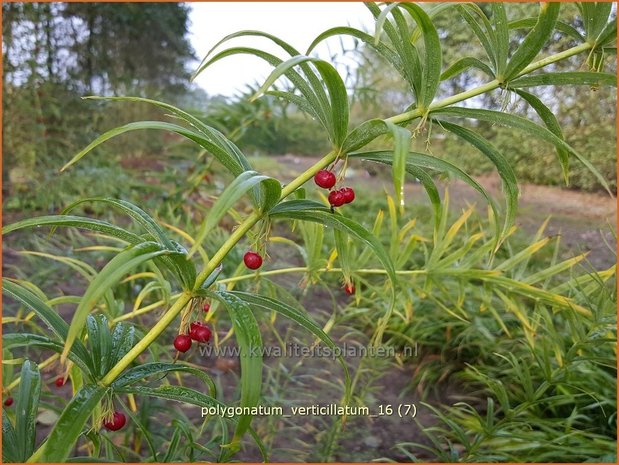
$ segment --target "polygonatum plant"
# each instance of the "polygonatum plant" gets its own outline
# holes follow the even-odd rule
[[[615,53],[616,21],[611,18],[612,3],[580,3],[583,25],[580,30],[558,20],[561,3],[541,3],[537,17],[508,20],[504,3],[492,3],[490,15],[474,3],[417,4],[413,3],[365,4],[375,19],[375,35],[350,27],[337,27],[320,34],[303,54],[278,37],[259,31],[241,31],[223,38],[206,56],[194,74],[205,73],[215,62],[244,53],[268,62],[274,69],[253,98],[267,95],[287,101],[319,122],[330,142],[331,151],[288,183],[256,172],[239,147],[201,119],[170,104],[141,97],[90,97],[86,98],[154,105],[173,118],[171,122],[147,121],[129,123],[102,134],[61,168],[68,170],[109,138],[139,130],[169,131],[198,145],[234,178],[213,203],[192,236],[164,225],[138,205],[119,199],[94,197],[77,200],[60,214],[34,217],[4,227],[4,235],[30,228],[78,228],[112,240],[117,254],[99,271],[78,260],[64,261],[88,279],[89,285],[81,297],[51,299],[27,281],[4,277],[3,293],[46,325],[46,331],[4,333],[3,346],[7,356],[22,346],[51,350],[64,366],[74,393],[44,441],[36,447],[34,425],[41,386],[39,367],[31,360],[24,361],[20,375],[4,392],[19,386],[14,419],[3,410],[3,458],[8,461],[59,462],[68,460],[82,435],[93,451],[100,451],[99,431],[103,425],[112,430],[132,424],[143,433],[148,446],[145,460],[168,461],[155,447],[141,418],[122,401],[150,397],[209,407],[220,405],[213,381],[204,371],[151,350],[167,329],[179,323],[178,351],[185,352],[196,341],[209,341],[205,331],[189,336],[189,323],[207,300],[228,311],[236,340],[241,349],[239,406],[256,407],[261,397],[263,359],[253,351],[262,345],[258,314],[276,312],[298,324],[326,345],[334,348],[333,339],[303,309],[265,295],[234,290],[224,270],[220,264],[249,233],[256,239],[244,262],[256,277],[270,266],[264,249],[270,223],[300,224],[305,246],[307,282],[325,270],[315,264],[321,253],[323,231],[333,231],[347,293],[357,293],[351,276],[364,274],[351,263],[374,262],[385,279],[384,308],[378,316],[372,343],[380,345],[401,299],[405,264],[381,241],[379,224],[371,231],[346,214],[355,207],[355,192],[343,190],[349,160],[390,165],[394,190],[393,215],[405,215],[405,177],[418,178],[431,202],[434,219],[434,235],[426,266],[437,275],[448,273],[454,263],[467,262],[468,248],[453,256],[445,253],[463,222],[448,229],[445,206],[434,178],[437,173],[449,173],[480,193],[488,204],[494,232],[482,251],[490,257],[488,269],[479,271],[476,277],[536,299],[556,299],[535,283],[518,286],[499,274],[518,262],[492,266],[492,256],[500,250],[514,223],[519,194],[516,176],[506,157],[474,128],[471,120],[509,127],[553,145],[567,182],[570,162],[583,163],[607,186],[590,162],[567,142],[553,112],[528,89],[544,86],[616,86],[616,77],[600,69],[604,56]],[[320,43],[335,36],[351,36],[379,55],[401,75],[413,98],[405,111],[387,118],[370,119],[352,128],[350,124],[350,93],[334,64],[311,55]],[[411,139],[432,127],[449,132],[490,159],[500,177],[504,196],[503,206],[457,164],[430,153],[410,151]],[[164,295],[165,310],[153,325],[139,331],[127,320],[146,312],[137,304],[129,315],[114,291],[127,275],[145,267],[151,272],[147,291],[160,290]],[[433,19],[444,12],[462,17],[486,52],[483,58],[464,56],[444,69],[440,37]],[[266,455],[249,414],[220,420],[219,433],[212,439],[216,460],[231,460],[248,432]],[[508,112],[466,105],[469,100],[497,89],[528,104],[541,123]],[[251,212],[237,212],[238,223],[217,249],[207,250],[206,240],[241,199],[250,201]],[[457,94],[442,96],[440,84],[472,68],[483,72],[488,81]],[[70,213],[80,205],[96,202],[129,218],[135,228]],[[224,48],[231,39],[267,39],[279,49],[279,55],[246,45]],[[568,36],[576,45],[543,57],[544,46],[557,35]],[[172,375],[191,375],[205,389],[150,381]],[[588,69],[554,73],[552,64],[578,56]],[[342,402],[349,403],[352,394],[347,365],[340,356],[344,376]],[[61,303],[76,304],[69,324],[60,317],[55,307]],[[321,201],[306,198],[311,188],[333,190]],[[510,40],[515,30],[527,32],[515,48]],[[178,424],[175,443],[189,433]],[[570,307],[570,299],[556,297],[557,305]],[[383,140],[383,149],[368,149],[368,145]],[[359,249],[355,261],[349,249],[351,242]],[[284,77],[288,86],[272,87]],[[358,187],[356,197],[364,195]]]

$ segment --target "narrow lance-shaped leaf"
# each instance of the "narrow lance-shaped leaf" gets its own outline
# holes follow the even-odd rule
[[[584,26],[586,34],[586,40],[594,44],[607,24],[610,15],[612,11],[613,2],[579,2],[578,5],[581,11]]]
[[[501,235],[501,229],[498,211],[497,207],[493,199],[481,185],[465,172],[455,165],[443,159],[426,154],[415,152],[409,152],[407,156],[407,167],[415,167],[434,170],[441,172],[447,172],[457,177],[476,190],[483,196],[493,210],[497,237]],[[369,151],[350,154],[349,156],[387,164],[392,164],[392,158],[389,151]]]
[[[239,298],[228,292],[219,291],[212,294],[225,306],[229,313],[240,350],[241,380],[241,393],[240,406],[252,408],[258,404],[261,394],[263,361],[262,356],[262,341],[259,326],[248,305]],[[238,450],[240,440],[249,428],[252,420],[252,415],[241,415],[238,421],[234,435],[230,446],[232,450]]]
[[[341,146],[347,133],[348,123],[348,98],[345,86],[340,76],[332,65],[320,59],[301,55],[289,59],[277,66],[267,78],[265,82],[252,98],[255,99],[268,90],[274,82],[294,67],[307,63],[313,63],[320,74],[329,92],[329,100],[328,105],[322,104],[320,109],[315,107],[316,114],[324,114],[325,128],[330,135],[330,139],[337,149]],[[317,85],[322,87],[320,83],[312,83],[314,92],[318,93]]]
[[[251,306],[263,311],[271,312],[274,311],[296,322],[319,339],[331,349],[335,351],[338,348],[331,338],[313,320],[310,315],[281,301],[269,297],[256,294],[239,291],[234,291],[230,293],[239,298]],[[338,354],[338,360],[344,370],[345,380],[346,400],[350,395],[350,378],[347,366],[343,357]]]
[[[511,57],[504,74],[500,76],[504,81],[509,81],[515,77],[530,64],[544,46],[551,36],[553,32],[560,8],[560,3],[556,2],[545,2],[540,4],[540,12],[537,23],[525,38],[516,51]]]
[[[422,71],[421,64],[418,50],[413,45],[410,39],[409,26],[401,12],[397,9],[395,4],[389,5],[382,11],[377,5],[371,2],[363,3],[374,16],[376,20],[376,28],[375,37],[379,37],[382,28],[387,35],[399,58],[391,63],[400,71],[400,73],[409,85],[417,100],[421,92],[422,82],[421,83]],[[390,13],[394,16],[397,28],[386,20],[382,21],[381,18],[386,16]],[[384,55],[385,58],[389,60],[389,55]],[[378,47],[378,42],[374,44]]]
[[[446,70],[441,74],[440,79],[442,81],[449,79],[458,75],[471,68],[475,68],[484,73],[491,78],[495,77],[493,72],[491,68],[486,64],[480,60],[476,58],[472,57],[463,57],[455,62]]]
[[[496,50],[497,64],[496,74],[499,76],[503,75],[506,68],[509,49],[509,29],[504,2],[496,2],[492,4],[492,22],[494,26],[495,36],[495,41],[494,45]]]
[[[131,131],[152,129],[169,131],[180,135],[188,139],[193,141],[213,154],[223,166],[227,168],[233,175],[238,175],[246,169],[242,166],[237,157],[231,155],[229,150],[215,143],[209,138],[202,134],[178,125],[159,121],[142,121],[138,122],[129,123],[106,132],[98,137],[63,166],[62,171],[74,164],[95,148],[110,139],[117,136]]]
[[[319,108],[328,109],[328,103],[327,96],[316,73],[308,63],[301,63],[299,66],[308,81],[306,81],[298,74],[291,69],[285,74],[300,91],[306,99],[305,103],[298,105],[310,114],[312,114],[319,120],[325,121]],[[292,57],[301,55],[301,53],[289,44],[281,39],[273,35],[259,31],[251,30],[244,30],[228,35],[214,46],[207,54],[195,75],[197,76],[200,72],[216,60],[217,56],[210,61],[206,61],[216,48],[225,42],[238,37],[251,36],[266,38],[284,50]],[[267,59],[272,66],[277,66],[283,61],[275,57],[266,58],[262,53],[254,53],[254,55]],[[294,94],[287,93],[286,98],[291,101],[299,102],[298,99],[292,96]]]
[[[2,459],[3,463],[16,462],[23,462],[26,460],[20,456],[19,445],[15,430],[9,418],[9,416],[3,406],[2,415]]]
[[[107,289],[118,283],[126,273],[141,264],[156,257],[172,253],[159,244],[151,242],[146,242],[127,249],[119,254],[110,261],[93,280],[88,287],[78,308],[75,310],[67,336],[63,353],[60,359],[64,361],[75,340],[79,337],[86,321],[87,316]]]
[[[579,31],[569,24],[559,20],[557,20],[555,24],[555,29],[560,32],[561,32],[574,39],[579,43],[585,41],[584,37],[581,35]],[[524,18],[510,21],[509,26],[510,29],[520,29],[525,28],[527,29],[532,28],[536,25],[538,21],[538,17],[533,17],[529,18]]]
[[[396,200],[400,206],[404,206],[404,186],[406,170],[406,158],[410,145],[410,131],[387,120],[377,119],[373,119],[363,123],[348,134],[343,144],[342,151],[348,153],[357,150],[376,138],[382,135],[389,134],[393,137],[394,143],[392,171],[392,177],[396,196]]]
[[[494,74],[497,73],[498,66],[496,40],[496,35],[488,19],[479,6],[473,3],[466,3],[458,6],[458,10],[462,16],[469,25],[482,45],[490,61],[493,65]]]
[[[2,285],[4,294],[14,299],[36,313],[48,327],[59,339],[62,343],[66,340],[69,330],[69,325],[51,308],[29,290],[10,280],[4,278]],[[81,361],[81,366],[86,368],[87,372],[92,372],[92,361],[90,355],[81,341],[76,341],[71,350],[77,360]]]
[[[534,110],[542,120],[547,128],[555,135],[562,140],[564,140],[564,136],[560,125],[555,115],[539,98],[532,94],[522,90],[515,90],[515,92],[527,102]],[[562,165],[564,180],[567,186],[569,180],[569,157],[568,150],[563,147],[556,147],[557,154]]]
[[[233,142],[228,139],[218,130],[206,124],[198,118],[170,104],[156,100],[149,99],[138,97],[85,97],[88,99],[100,99],[114,101],[124,101],[144,103],[152,105],[169,112],[173,115],[184,121],[203,135],[212,144],[211,149],[216,148],[216,156],[224,166],[229,166],[221,160],[228,158],[236,160],[242,171],[251,170],[252,168],[248,160]],[[234,170],[232,174],[237,174]],[[231,162],[230,166],[234,165]]]
[[[8,349],[21,348],[19,347],[30,348],[38,348],[52,351],[61,354],[64,347],[64,343],[51,339],[48,337],[35,334],[22,332],[18,333],[9,333],[3,335],[3,348]],[[93,379],[95,378],[93,365],[91,361],[80,358],[76,354],[74,345],[69,353],[67,358],[75,364],[79,369]]]
[[[254,171],[246,171],[232,181],[209,210],[205,218],[201,224],[195,239],[195,242],[189,253],[191,257],[203,242],[209,233],[229,211],[230,209],[241,197],[255,186],[261,183],[264,187],[265,193],[263,197],[265,202],[260,207],[262,212],[267,212],[279,201],[281,194],[281,186],[278,181],[265,175],[261,175]]]
[[[508,161],[504,157],[489,141],[472,131],[455,124],[444,121],[438,121],[442,127],[468,142],[482,152],[495,166],[499,175],[502,179],[503,187],[506,199],[506,216],[502,236],[506,235],[509,229],[514,222],[517,209],[519,192],[516,175]]]
[[[151,362],[134,367],[129,369],[122,374],[111,384],[114,389],[125,388],[145,378],[152,376],[159,376],[174,372],[183,372],[188,373],[200,379],[209,387],[210,395],[215,397],[216,393],[216,389],[212,380],[204,370],[177,363]]]
[[[144,241],[141,237],[107,222],[78,216],[53,215],[26,219],[3,227],[3,233],[6,234],[21,229],[38,228],[46,226],[55,226],[74,227],[102,233],[122,240],[132,244],[137,244]]]
[[[509,82],[508,88],[513,89],[539,86],[558,85],[575,85],[600,86],[608,86],[617,87],[617,76],[609,73],[593,72],[557,72],[555,73],[542,73],[533,75],[529,75],[521,77]]]
[[[422,75],[422,85],[418,99],[418,107],[427,108],[432,102],[436,94],[440,81],[442,58],[441,46],[437,30],[426,12],[418,5],[414,3],[398,3],[399,7],[405,9],[411,16],[417,24],[421,33],[424,43],[424,55]]]
[[[41,386],[41,377],[37,364],[29,360],[25,360],[21,372],[21,379],[16,404],[16,416],[15,431],[18,442],[18,448],[22,463],[30,457],[34,450],[36,438],[36,424]]]
[[[100,202],[119,210],[130,217],[143,227],[147,231],[162,244],[169,248],[173,247],[170,241],[161,227],[157,224],[153,218],[140,208],[129,202],[119,199],[95,197],[78,200],[65,208],[60,215],[66,215],[83,203]]]
[[[161,261],[176,275],[185,289],[191,289],[195,281],[196,273],[195,266],[184,257],[184,249],[176,242],[168,238],[163,230],[150,215],[132,203],[119,199],[103,198],[97,197],[78,200],[64,209],[62,214],[65,215],[78,206],[83,203],[90,202],[100,202],[113,207],[126,214],[133,219],[139,224],[151,235],[153,239],[157,240],[169,250],[173,252],[178,252],[180,255],[175,254],[168,257],[161,257]]]
[[[96,407],[108,391],[107,387],[96,385],[86,385],[72,398],[62,412],[58,420],[49,435],[45,443],[31,456],[29,461],[54,463],[64,462],[69,456],[82,432],[86,422]]]
[[[458,107],[448,107],[433,111],[432,114],[442,114],[482,120],[522,130],[531,135],[546,141],[554,145],[558,148],[563,148],[578,159],[583,165],[587,167],[605,189],[612,195],[612,192],[607,182],[604,178],[587,159],[563,140],[549,130],[534,123],[525,118],[518,116],[497,111],[490,110]]]
[[[396,274],[394,265],[391,259],[379,240],[368,231],[356,222],[339,214],[335,214],[321,209],[313,211],[308,209],[299,210],[285,209],[277,210],[274,208],[270,214],[271,218],[286,218],[314,222],[339,229],[356,238],[366,244],[373,252],[382,264],[386,271],[391,283],[391,294],[390,303],[387,311],[379,324],[375,333],[377,342],[380,343],[383,334],[395,305],[395,291],[397,284]],[[287,204],[301,201],[290,201],[283,204]]]

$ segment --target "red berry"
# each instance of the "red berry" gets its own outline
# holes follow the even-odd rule
[[[206,303],[205,303],[203,307],[203,310],[205,313],[209,311],[210,309],[210,304]]]
[[[55,385],[59,388],[65,385],[65,381],[64,377],[60,376],[58,377],[57,377],[55,381]]]
[[[7,397],[4,402],[4,404],[6,407],[10,407],[13,403],[14,401],[12,397]]]
[[[324,169],[317,172],[314,178],[315,183],[320,187],[327,189],[331,189],[336,183],[336,178],[335,174],[330,171]]]
[[[349,187],[341,188],[341,192],[344,198],[344,203],[348,204],[352,202],[355,198],[355,194],[353,189]]]
[[[126,416],[121,412],[116,411],[113,414],[112,418],[104,421],[103,424],[108,430],[115,431],[120,430],[126,423]]]
[[[257,253],[252,251],[245,253],[244,258],[244,262],[247,268],[252,269],[250,270],[255,270],[261,267],[263,260],[261,256]]]
[[[343,206],[345,202],[344,195],[340,190],[335,190],[337,191],[331,191],[328,197],[329,202],[332,206],[337,207]]]
[[[190,330],[189,334],[192,340],[194,340],[198,342],[205,343],[209,341],[211,336],[211,331],[207,325],[201,322],[193,322],[190,326]]]
[[[192,344],[192,340],[190,336],[186,335],[179,335],[175,338],[174,342],[174,346],[179,352],[183,352],[183,353],[189,350]]]
[[[351,295],[355,293],[355,286],[352,284],[346,284],[345,287],[345,292],[349,295]]]

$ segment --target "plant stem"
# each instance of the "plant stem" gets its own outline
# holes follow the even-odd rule
[[[101,381],[101,385],[108,386],[165,330],[193,297],[192,292],[183,292],[179,298],[151,329],[104,377]],[[213,256],[196,279],[194,290],[198,289],[221,262],[229,252],[266,213],[254,212],[243,221]],[[281,199],[285,198],[314,176],[317,171],[323,168],[336,159],[338,152],[332,151],[297,177],[281,191]]]
[[[485,84],[473,89],[446,98],[430,105],[427,110],[428,113],[435,110],[457,103],[493,90],[499,87],[502,83],[496,79]],[[519,77],[558,61],[576,55],[593,47],[591,44],[584,43],[577,46],[530,64],[515,77]],[[406,112],[391,117],[387,119],[396,124],[410,121],[419,117],[423,116],[423,112],[420,108]]]

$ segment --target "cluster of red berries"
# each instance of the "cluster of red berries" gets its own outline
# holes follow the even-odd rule
[[[334,207],[338,207],[353,202],[355,198],[355,194],[353,189],[349,187],[345,187],[340,189],[331,191],[328,196],[329,203]],[[318,171],[314,177],[314,182],[320,187],[326,189],[332,189],[336,183],[336,175],[332,172],[325,169]]]
[[[9,396],[4,401],[4,406],[9,407],[14,403],[14,399],[13,398]]]
[[[190,323],[190,330],[188,335],[182,334],[177,336],[174,341],[174,346],[178,351],[183,353],[188,351],[192,345],[192,341],[195,341],[199,343],[205,343],[209,341],[212,333],[209,327],[204,323],[197,321]]]

